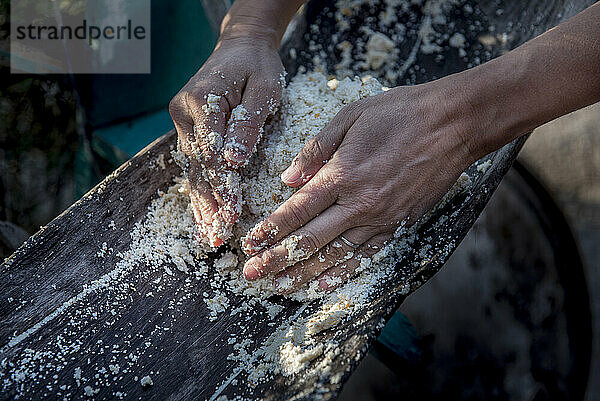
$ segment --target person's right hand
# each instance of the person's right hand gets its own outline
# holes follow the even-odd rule
[[[213,246],[218,246],[231,235],[231,227],[239,216],[241,205],[238,168],[245,164],[254,150],[267,116],[275,111],[279,103],[284,82],[282,64],[277,51],[266,43],[247,39],[237,39],[221,40],[207,61],[170,102],[169,110],[178,134],[178,146],[188,159],[184,170],[190,182],[190,197],[195,220],[202,236]]]

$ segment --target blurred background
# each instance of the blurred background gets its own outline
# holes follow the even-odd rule
[[[540,127],[530,137],[519,158],[520,166],[508,175],[481,218],[440,274],[409,298],[400,309],[414,329],[419,358],[403,355],[385,358],[386,347],[367,356],[346,387],[341,399],[433,399],[579,399],[569,395],[578,394],[588,400],[600,400],[600,104],[596,104]],[[17,246],[77,200],[105,176],[154,139],[173,127],[166,108],[170,99],[209,55],[217,38],[201,0],[152,1],[152,74],[108,76],[54,76],[14,75],[9,73],[9,1],[0,1],[0,227],[0,256],[7,257]],[[69,2],[60,2],[64,12],[69,12]]]

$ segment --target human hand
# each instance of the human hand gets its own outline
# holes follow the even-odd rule
[[[178,145],[188,160],[184,169],[190,183],[190,196],[194,217],[202,236],[214,246],[218,246],[231,235],[231,227],[236,221],[241,210],[238,168],[246,163],[254,150],[267,116],[275,111],[279,102],[283,85],[283,67],[277,51],[264,42],[245,39],[226,39],[220,41],[210,58],[170,102],[169,110],[178,134]]]
[[[249,281],[275,274],[274,287],[282,293],[288,293],[317,277],[321,288],[331,289],[348,279],[360,264],[361,257],[373,255],[391,238],[399,225],[406,220],[413,223],[439,200],[474,159],[466,144],[464,134],[472,130],[463,122],[475,120],[466,117],[465,107],[449,107],[453,103],[447,95],[455,92],[438,82],[411,87],[398,87],[379,95],[357,101],[347,106],[317,135],[307,143],[281,178],[288,185],[301,188],[271,215],[252,230],[243,242],[244,251],[253,256],[245,263],[244,274]],[[440,104],[439,98],[449,100]]]

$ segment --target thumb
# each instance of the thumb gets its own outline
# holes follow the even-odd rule
[[[357,119],[360,114],[356,112],[357,108],[354,103],[341,110],[327,125],[324,129],[306,143],[303,148],[293,160],[291,164],[281,175],[282,181],[287,185],[293,187],[301,186],[310,180],[332,156],[342,141],[346,133],[351,127]]]
[[[258,78],[250,77],[244,90],[241,104],[233,109],[228,124],[224,149],[224,157],[232,166],[237,167],[243,166],[248,160],[253,152],[262,132],[262,129],[267,117],[275,112],[281,98],[282,87],[278,81],[267,80]]]

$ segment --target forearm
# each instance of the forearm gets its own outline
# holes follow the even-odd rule
[[[283,35],[288,24],[298,9],[306,0],[236,0],[233,5],[225,17],[221,25],[221,34],[220,41],[224,40],[235,39],[254,41],[259,40],[263,41],[275,49],[279,48],[280,42]]]
[[[462,107],[470,112],[474,124],[465,130],[467,137],[462,140],[471,148],[474,158],[480,157],[543,124],[560,116],[600,100],[600,22],[600,4],[596,4],[553,29],[498,58],[478,67],[456,75],[453,85],[458,90],[463,89]]]

